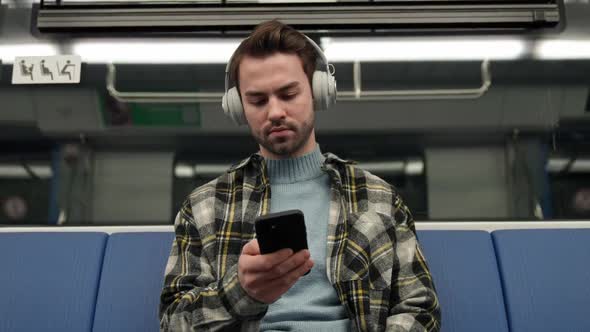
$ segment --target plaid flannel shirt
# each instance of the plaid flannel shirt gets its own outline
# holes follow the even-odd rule
[[[391,185],[371,174],[358,168],[328,152],[323,168],[329,174],[331,181],[331,199],[329,214],[326,267],[328,279],[334,287],[351,320],[351,330],[356,331],[440,331],[440,308],[431,276],[417,241],[413,219],[409,210]],[[248,296],[238,281],[237,266],[242,247],[255,236],[254,221],[257,216],[268,213],[271,194],[264,159],[257,153],[233,167],[225,174],[193,191],[184,203],[175,220],[175,237],[166,269],[160,305],[160,331],[257,331],[268,306]]]

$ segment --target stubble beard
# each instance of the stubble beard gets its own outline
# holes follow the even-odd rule
[[[281,137],[273,139],[269,139],[269,133],[263,133],[260,135],[254,135],[255,140],[268,151],[278,156],[287,157],[294,155],[298,151],[300,151],[310,139],[313,128],[313,123],[305,123],[299,128],[288,125],[286,126],[294,132],[294,137]]]

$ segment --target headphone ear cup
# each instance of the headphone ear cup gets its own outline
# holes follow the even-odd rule
[[[227,100],[227,92],[225,92],[222,98],[222,108],[223,110],[225,115],[229,117],[229,108]]]
[[[328,105],[327,104],[327,99],[328,95],[327,84],[328,79],[327,77],[328,73],[321,71],[315,71],[313,75],[312,82],[312,88],[314,101],[314,105],[315,111],[322,111],[327,110]]]
[[[336,102],[337,100],[337,87],[335,78],[332,74],[328,74],[328,108],[332,107]]]
[[[328,109],[335,103],[336,99],[336,83],[334,77],[330,74],[326,72],[322,71],[315,71],[313,77],[312,82],[312,86],[314,102],[314,106],[316,111],[323,111]]]
[[[239,93],[236,87],[231,87],[224,95],[222,99],[222,105],[224,112],[235,124],[240,125],[244,125],[248,123],[245,117]]]

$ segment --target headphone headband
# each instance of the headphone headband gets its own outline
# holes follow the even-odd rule
[[[325,71],[330,74],[329,68],[329,64],[326,57],[322,50],[311,38],[304,34],[302,34],[312,46],[316,51],[316,52],[325,65]],[[226,66],[225,71],[225,91],[227,92],[229,89],[230,74],[229,72],[235,53],[235,51],[233,52]],[[246,38],[247,39],[251,37]]]

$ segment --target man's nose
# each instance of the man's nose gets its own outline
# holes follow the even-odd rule
[[[284,107],[279,99],[275,97],[271,97],[269,100],[269,112],[268,116],[270,121],[272,122],[280,120],[284,118],[285,118],[286,114]]]

